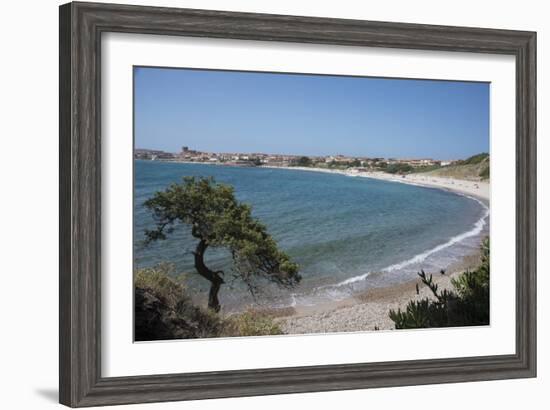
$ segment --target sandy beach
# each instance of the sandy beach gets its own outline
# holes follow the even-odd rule
[[[351,172],[347,175],[352,175],[368,177],[384,180],[406,183],[423,186],[444,189],[456,192],[463,194],[470,195],[489,201],[490,199],[490,184],[485,181],[478,181],[462,180],[454,178],[449,178],[430,176],[422,173],[416,174],[409,174],[405,176],[394,175],[380,172],[376,172],[360,174]]]
[[[367,331],[378,330],[394,330],[394,324],[388,314],[390,309],[406,308],[408,301],[434,297],[431,291],[422,284],[420,278],[391,286],[371,289],[346,300],[304,308],[296,308],[292,311],[286,310],[276,320],[286,334],[296,334]],[[440,290],[452,288],[451,279],[456,277],[467,269],[473,269],[479,265],[479,253],[465,256],[462,263],[450,267],[445,274],[433,273],[434,282],[438,284]],[[419,287],[419,294],[415,293],[417,283]]]
[[[261,168],[285,169],[292,170],[338,174],[353,177],[363,177],[409,184],[448,190],[463,194],[475,196],[488,202],[490,199],[490,184],[486,181],[475,181],[452,178],[438,177],[422,173],[403,175],[391,174],[378,171],[369,171],[363,172],[355,169],[343,170],[322,168],[306,167],[287,167],[262,165]],[[204,164],[200,162],[178,161],[177,163]],[[225,166],[223,163],[209,163],[206,165],[212,165]]]
[[[435,188],[443,189],[477,197],[486,201],[490,201],[490,184],[486,181],[475,181],[433,176],[423,173],[403,175],[391,174],[378,171],[372,171],[362,172],[354,169],[346,170],[336,170],[323,168],[303,167],[270,167],[273,168],[297,170],[315,172],[321,172],[339,174],[354,177],[363,177],[409,184]],[[262,166],[267,168],[269,166]]]

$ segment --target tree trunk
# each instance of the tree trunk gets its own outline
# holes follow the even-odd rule
[[[217,313],[219,312],[221,308],[218,297],[218,293],[222,284],[224,283],[222,279],[221,278],[218,280],[214,280],[216,281],[211,282],[211,287],[210,287],[208,303],[208,308],[213,310],[213,311]]]
[[[210,281],[211,285],[209,293],[208,304],[208,308],[216,312],[219,312],[221,308],[218,297],[218,294],[221,286],[224,282],[219,273],[211,270],[204,264],[204,255],[208,245],[205,240],[201,240],[197,246],[194,253],[195,267],[198,273],[206,279]]]

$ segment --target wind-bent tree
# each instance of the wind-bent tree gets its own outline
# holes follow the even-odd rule
[[[294,286],[302,279],[298,273],[298,265],[292,262],[286,254],[278,249],[276,242],[267,232],[266,227],[258,220],[252,217],[250,205],[237,202],[232,186],[216,183],[213,178],[184,177],[182,183],[170,185],[165,191],[159,191],[144,203],[145,207],[151,210],[156,223],[156,229],[145,231],[146,243],[167,238],[167,234],[172,233],[178,222],[191,226],[191,235],[198,240],[194,253],[194,263],[197,273],[210,282],[208,307],[217,312],[221,310],[218,295],[221,286],[224,282],[224,272],[211,270],[205,263],[205,252],[210,247],[225,247],[231,252],[233,264],[232,272],[235,277],[245,282],[253,292],[255,279],[263,278],[282,286]]]

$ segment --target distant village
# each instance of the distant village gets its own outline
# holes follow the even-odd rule
[[[437,160],[429,158],[399,158],[354,157],[342,155],[314,156],[292,155],[257,153],[220,153],[199,151],[191,149],[187,146],[183,146],[180,152],[174,153],[157,150],[143,149],[134,149],[134,159],[179,162],[189,162],[218,164],[238,166],[274,166],[278,167],[307,166],[343,168],[383,168],[390,167],[394,168],[441,167],[451,165],[456,161],[446,160]]]

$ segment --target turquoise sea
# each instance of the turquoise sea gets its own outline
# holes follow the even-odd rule
[[[255,216],[264,223],[281,248],[299,264],[303,280],[297,288],[284,291],[270,285],[254,300],[238,282],[221,288],[220,297],[224,309],[239,310],[251,303],[272,306],[311,305],[327,299],[338,300],[371,287],[413,279],[420,268],[430,272],[438,272],[474,252],[489,229],[489,209],[477,199],[441,190],[373,179],[299,170],[236,167],[202,164],[191,164],[136,160],[134,174],[134,265],[139,268],[166,262],[174,263],[178,273],[187,273],[189,290],[200,299],[208,289],[208,283],[194,273],[192,253],[196,243],[186,226],[179,226],[167,240],[143,247],[144,229],[153,226],[153,219],[142,203],[156,191],[165,189],[171,182],[179,182],[183,176],[213,176],[216,181],[233,185],[238,199],[251,205]],[[224,250],[208,249],[206,256],[207,264],[213,268],[230,270],[230,256]]]

